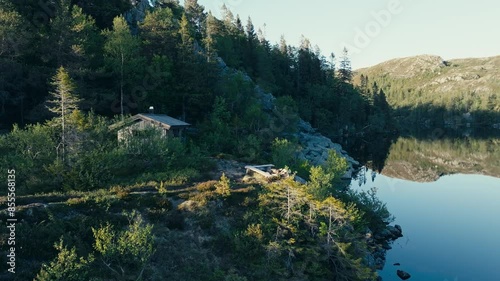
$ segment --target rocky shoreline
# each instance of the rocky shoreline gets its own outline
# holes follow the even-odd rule
[[[371,254],[366,256],[365,260],[370,267],[376,270],[381,270],[384,268],[386,261],[386,254],[388,250],[392,249],[390,244],[394,241],[402,237],[403,237],[402,229],[400,225],[390,226],[390,225],[378,233],[374,233],[369,229],[366,230],[365,238],[373,250]]]
[[[301,119],[298,124],[299,131],[296,136],[302,149],[299,153],[298,157],[302,159],[307,160],[313,165],[322,165],[327,159],[329,150],[334,150],[339,155],[346,159],[349,166],[343,179],[350,180],[355,173],[360,168],[360,163],[353,158],[344,150],[340,144],[334,143],[327,137],[316,131],[309,123],[304,121]]]
[[[340,144],[334,143],[328,138],[319,133],[307,122],[300,120],[298,127],[299,131],[296,135],[302,148],[299,154],[299,158],[308,160],[312,165],[320,165],[326,161],[328,156],[328,150],[332,149],[347,160],[349,167],[342,179],[351,180],[360,167],[360,163],[347,154]],[[380,270],[384,268],[386,261],[386,254],[388,250],[392,249],[391,244],[394,241],[404,236],[400,225],[388,225],[384,230],[375,233],[371,230],[367,228],[365,237],[372,250],[365,258],[366,263],[374,270]]]
[[[299,118],[297,126],[298,131],[293,135],[296,137],[301,148],[297,156],[301,159],[307,160],[313,165],[322,165],[327,159],[329,150],[334,150],[341,156],[347,160],[348,168],[342,178],[344,180],[351,180],[360,167],[360,163],[353,158],[344,150],[340,144],[335,143],[329,138],[323,135],[311,126],[311,124]],[[394,226],[388,226],[380,232],[374,233],[369,229],[367,229],[365,239],[367,239],[372,250],[365,258],[366,263],[375,271],[383,268],[386,262],[386,252],[391,248],[390,243],[403,236],[401,226],[396,225]],[[256,97],[260,100],[262,108],[268,113],[273,114],[276,98],[270,93],[265,92],[260,86],[256,85],[255,88]],[[228,71],[229,69],[225,63],[219,58],[219,65],[223,70]],[[244,73],[239,72],[248,80],[253,81],[250,77]]]

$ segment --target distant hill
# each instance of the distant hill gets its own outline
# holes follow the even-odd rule
[[[412,57],[393,59],[374,66],[357,70],[354,76],[354,85],[362,86],[362,76],[369,78],[366,84],[372,89],[374,81],[385,93],[389,104],[401,115],[407,111],[418,111],[420,117],[441,115],[444,122],[450,124],[450,117],[462,116],[462,114],[472,113],[484,123],[493,124],[500,122],[498,118],[500,114],[500,57],[457,59],[445,61],[440,56],[424,55]]]

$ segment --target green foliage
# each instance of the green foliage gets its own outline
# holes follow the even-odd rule
[[[219,195],[224,198],[230,196],[231,194],[231,188],[230,181],[224,173],[223,173],[220,179],[215,185],[215,192]]]
[[[21,194],[26,193],[39,192],[50,187],[50,175],[45,168],[51,164],[56,158],[56,140],[53,128],[37,124],[27,126],[24,130],[19,128],[18,126],[14,126],[13,131],[9,134],[0,136],[0,149],[2,156],[0,159],[0,166],[4,169],[16,168],[16,183],[19,188],[18,191]]]
[[[325,172],[324,168],[320,166],[315,167],[311,167],[310,172],[309,181],[307,185],[307,189],[309,194],[310,194],[314,197],[319,199],[324,198],[331,194],[332,192],[333,181],[334,175]]]
[[[78,258],[75,247],[70,250],[64,245],[61,238],[60,242],[55,244],[54,246],[58,252],[57,258],[48,265],[44,264],[41,270],[35,279],[37,281],[57,281],[61,280],[76,281],[87,281],[90,269],[90,264],[94,261],[94,257],[91,255],[86,259],[82,257]]]
[[[327,172],[332,174],[333,175],[333,179],[332,179],[334,184],[339,183],[339,182],[341,178],[345,173],[348,167],[348,164],[346,159],[340,155],[334,150],[329,150],[327,159],[324,165],[325,169]]]
[[[237,152],[239,157],[244,161],[254,163],[259,162],[262,157],[263,143],[262,139],[254,135],[250,135],[241,140],[238,143],[238,150]]]
[[[292,166],[296,161],[296,157],[297,145],[286,139],[282,139],[276,138],[272,144],[271,151],[271,158],[274,165],[278,167]]]
[[[167,8],[159,8],[152,11],[148,11],[144,20],[139,26],[140,29],[142,42],[144,50],[149,57],[156,55],[161,55],[166,56],[169,60],[173,60],[175,55],[175,45],[177,41],[178,24],[173,12],[170,8],[166,7]]]
[[[136,56],[138,51],[139,43],[136,37],[132,35],[125,19],[121,16],[120,16],[113,19],[113,30],[107,30],[104,34],[107,38],[106,42],[104,45],[104,50],[107,55],[107,59],[112,66],[117,69],[121,68],[125,62],[129,64],[130,60],[133,60]]]
[[[386,207],[386,204],[378,199],[377,194],[377,189],[374,187],[368,191],[362,192],[359,195],[360,199],[360,203],[367,209],[376,214],[376,217],[381,218],[386,223],[390,223],[395,219],[389,212]]]
[[[348,57],[348,50],[344,47],[340,63],[339,70],[339,74],[341,81],[346,82],[351,82],[352,78],[352,71],[350,61]]]
[[[154,251],[153,244],[152,225],[145,224],[140,214],[133,212],[129,215],[130,224],[127,229],[122,231],[115,231],[109,223],[97,229],[92,228],[95,239],[94,249],[99,253],[102,260],[102,265],[112,273],[115,277],[122,278],[133,275],[135,278],[140,279]]]
[[[305,194],[308,188],[288,180],[283,182],[278,182],[264,187],[263,191],[259,196],[259,212],[254,213],[254,217],[248,216],[245,234],[247,238],[240,236],[236,241],[241,252],[248,251],[254,252],[258,250],[257,244],[265,249],[267,256],[266,263],[271,266],[273,274],[289,276],[293,271],[293,277],[298,275],[323,278],[354,280],[370,280],[374,277],[374,273],[364,265],[363,259],[356,258],[357,253],[366,252],[367,245],[355,238],[359,234],[350,230],[360,222],[364,222],[366,218],[354,205],[330,196],[321,201]],[[254,224],[257,220],[261,224]]]
[[[470,127],[485,128],[495,124],[500,112],[500,108],[493,106],[493,101],[498,100],[499,87],[494,78],[498,74],[499,58],[453,60],[444,62],[440,57],[420,56],[394,61],[364,69],[357,75],[363,75],[365,92],[371,91],[374,98],[379,91],[385,95],[386,105],[377,105],[374,99],[374,106],[382,109],[387,106],[391,107],[398,129],[412,133],[419,128],[434,127],[460,129],[466,127],[468,122]],[[469,112],[473,118],[465,122],[461,122],[461,116]],[[367,80],[377,84],[377,90],[372,86],[366,88]],[[483,65],[492,65],[490,69],[486,70]],[[420,71],[413,71],[417,64]],[[355,80],[361,82],[361,76]]]
[[[25,20],[19,12],[15,9],[14,5],[8,2],[4,1],[0,3],[0,38],[2,39],[2,43],[0,45],[0,54],[4,57],[9,57],[13,58],[22,54],[21,49],[25,48],[30,41],[29,35],[26,29],[27,24]]]
[[[348,167],[346,159],[338,155],[336,151],[332,150],[329,150],[327,159],[323,166],[311,167],[310,171],[309,180],[307,187],[308,192],[315,198],[319,200],[322,200],[329,196],[334,194],[338,194],[338,190],[334,190],[342,188],[341,182],[341,178],[345,173]]]
[[[130,1],[122,0],[112,0],[104,2],[96,0],[89,0],[91,1],[78,2],[78,4],[83,10],[86,14],[93,17],[96,21],[97,26],[103,29],[111,27],[113,23],[113,19],[118,16],[124,13],[132,7]]]
[[[391,113],[381,92],[371,96],[356,90],[344,77],[338,77],[334,68],[305,37],[300,48],[289,46],[284,39],[275,47],[248,21],[246,26],[225,7],[223,21],[206,14],[196,0],[187,0],[184,9],[176,1],[164,0],[148,12],[141,23],[128,23],[124,16],[132,4],[124,0],[98,1],[54,1],[54,10],[45,23],[35,26],[25,24],[39,7],[33,2],[0,1],[0,115],[6,126],[19,122],[9,134],[0,136],[0,167],[15,167],[19,194],[27,194],[19,200],[62,201],[44,208],[28,208],[19,235],[23,268],[18,280],[30,280],[38,271],[40,280],[144,279],[153,280],[367,280],[370,271],[359,258],[367,255],[365,241],[356,241],[358,226],[365,225],[369,215],[375,220],[384,215],[384,208],[370,195],[345,195],[338,181],[347,168],[345,160],[331,153],[325,166],[311,168],[309,163],[295,160],[296,146],[290,136],[297,132],[299,116],[321,131],[333,134],[352,132],[367,126],[385,130]],[[310,171],[310,183],[305,186],[289,180],[255,188],[231,190],[231,183],[225,175],[217,182],[198,186],[192,194],[187,186],[211,165],[205,156],[221,153],[249,162],[257,162],[271,158],[276,165],[289,166],[305,178]],[[158,112],[178,117],[201,128],[191,141],[163,137],[155,130],[144,130],[118,144],[115,131],[108,129],[112,121],[98,115],[123,114],[144,111],[151,104]],[[47,99],[57,101],[53,108],[61,118],[50,121],[45,125],[25,125],[26,120],[44,122],[47,118],[41,110]],[[138,209],[159,224],[154,228],[135,212],[127,219],[116,214],[123,210]],[[57,243],[58,256],[53,261],[52,245],[62,234],[71,249]],[[66,97],[71,93],[86,99],[79,105],[84,111],[76,111],[76,98],[68,105]],[[189,204],[180,203],[178,210],[171,210],[170,196],[177,200],[190,199]],[[46,83],[54,73],[54,97],[47,98],[50,86]],[[228,197],[223,208],[217,208],[221,197]],[[60,192],[31,198],[32,193]],[[272,92],[277,97],[269,102],[265,92]],[[148,191],[159,184],[159,195]],[[145,188],[144,195],[130,192]],[[496,100],[492,97],[488,105],[493,108]],[[57,130],[63,118],[64,130]],[[346,71],[350,61],[343,60]],[[84,112],[93,107],[97,112]],[[77,253],[89,256],[80,259]]]
[[[168,190],[167,189],[166,184],[162,181],[161,180],[159,187],[157,189],[159,194],[163,194],[162,195],[167,193]]]
[[[65,190],[93,190],[106,187],[114,183],[120,183],[138,180],[148,181],[152,180],[163,181],[171,185],[181,185],[200,177],[200,172],[210,163],[206,161],[198,161],[203,155],[195,145],[183,143],[179,138],[164,138],[156,130],[146,130],[142,132],[142,136],[132,137],[122,144],[116,143],[116,135],[108,129],[109,120],[97,116],[92,113],[83,114],[79,111],[74,111],[65,119],[66,127],[66,159],[65,163],[56,156],[62,152],[57,144],[60,133],[51,124],[58,122],[51,122],[47,125],[30,125],[23,130],[16,126],[11,133],[0,137],[0,151],[5,152],[5,157],[0,158],[0,167],[15,168],[17,173],[16,178],[20,194],[31,194],[35,193]],[[130,161],[130,155],[134,155],[134,161]]]
[[[137,80],[137,73],[141,65],[141,58],[139,55],[138,57],[140,42],[138,38],[131,34],[130,28],[122,15],[113,19],[113,29],[104,31],[103,35],[107,38],[103,48],[105,57],[106,64],[118,79],[119,83],[116,85],[120,94],[120,98],[119,107],[122,118],[125,112],[124,103],[125,96],[124,89],[127,86],[132,88]]]
[[[275,107],[273,111],[275,115],[277,120],[275,121],[273,125],[280,128],[281,132],[291,133],[295,133],[297,129],[299,120],[299,108],[296,101],[290,96],[281,96],[276,99],[275,103]]]
[[[208,127],[206,130],[205,138],[205,142],[209,145],[211,151],[218,152],[226,150],[231,149],[232,145],[232,141],[230,135],[231,134],[230,129],[227,125],[230,121],[231,116],[228,110],[226,100],[221,97],[216,97],[212,112],[210,116]]]

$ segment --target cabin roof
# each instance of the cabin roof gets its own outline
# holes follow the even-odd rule
[[[128,126],[133,123],[140,120],[149,121],[159,126],[169,129],[173,127],[180,128],[186,127],[190,126],[190,124],[172,117],[162,114],[148,114],[144,113],[142,114],[138,114],[133,116],[129,118],[125,121],[116,123],[109,127],[111,130],[123,127]]]
[[[183,127],[190,126],[190,124],[185,122],[163,114],[138,114],[132,117],[132,118],[136,119],[140,119],[159,122],[166,125],[173,127]]]

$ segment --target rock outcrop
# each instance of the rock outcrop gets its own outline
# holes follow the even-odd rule
[[[329,150],[335,150],[338,154],[346,159],[349,165],[348,169],[342,179],[350,180],[355,171],[359,167],[360,163],[348,155],[347,153],[340,144],[334,143],[328,138],[319,133],[311,125],[311,124],[301,119],[299,119],[297,126],[298,131],[295,135],[299,142],[301,149],[298,153],[297,157],[301,159],[307,160],[313,165],[322,165],[327,159]],[[270,93],[264,91],[260,86],[256,85],[255,88],[255,93],[260,102],[262,107],[267,113],[274,114],[276,98]],[[217,62],[224,74],[237,74],[242,75],[244,80],[249,81],[253,81],[246,73],[234,70],[228,67],[222,59],[218,58]]]
[[[337,154],[346,159],[349,167],[342,179],[351,180],[353,175],[360,164],[360,163],[348,155],[341,145],[334,142],[320,133],[307,122],[299,118],[297,124],[296,131],[293,135],[298,141],[301,148],[297,155],[298,158],[306,160],[313,165],[321,165],[328,159],[328,150],[334,150]],[[365,239],[367,239],[372,248],[365,258],[367,265],[374,269],[382,269],[385,264],[386,253],[391,247],[389,243],[402,236],[402,231],[400,226],[389,226],[379,233],[374,234],[368,229]],[[255,85],[255,94],[261,104],[263,110],[270,115],[276,116],[276,109],[275,105],[276,99],[272,94],[263,90],[260,86]],[[241,75],[245,81],[251,82],[253,80],[245,73],[229,68],[222,59],[218,58],[217,62],[224,75]],[[304,179],[296,178],[297,181],[305,183]]]
[[[300,144],[302,148],[298,155],[299,158],[307,160],[314,165],[322,165],[327,159],[329,150],[333,150],[348,161],[349,168],[344,177],[346,179],[351,179],[356,168],[361,164],[347,154],[340,144],[334,143],[328,138],[319,133],[307,122],[300,120],[298,127],[299,131],[297,135]]]
[[[392,249],[391,243],[401,237],[403,237],[402,228],[398,225],[392,226],[388,225],[383,229],[374,233],[368,228],[366,230],[365,238],[372,249],[372,251],[365,257],[365,261],[370,267],[378,270],[382,270],[384,268],[386,260],[386,254],[388,250]]]
[[[406,280],[412,277],[411,276],[410,274],[406,272],[401,270],[397,270],[397,273],[398,277],[402,279],[402,280]]]

